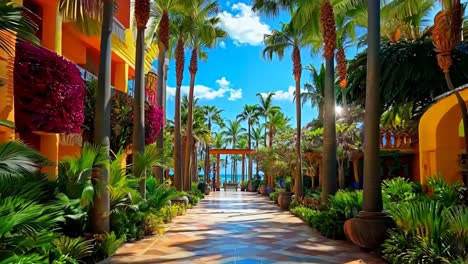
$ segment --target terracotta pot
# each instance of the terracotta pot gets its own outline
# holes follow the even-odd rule
[[[274,188],[272,187],[265,187],[266,195],[269,196],[271,192],[272,193],[274,190]]]
[[[263,196],[264,196],[268,195],[266,191],[266,187],[264,186],[260,186],[259,189],[259,193]]]
[[[380,247],[380,246],[388,236],[387,229],[394,227],[394,223],[392,218],[383,213],[376,213],[360,212],[358,216],[354,218],[347,220],[344,224],[344,231],[347,238],[355,244],[362,248],[370,250],[374,250]]]
[[[282,210],[288,210],[290,205],[292,201],[292,193],[290,192],[282,192],[279,195],[278,200],[278,204]]]
[[[211,191],[211,186],[210,185],[206,185],[204,192],[205,195],[209,195]]]
[[[255,190],[255,187],[249,182],[248,186],[247,187],[247,191],[252,192],[256,191]]]

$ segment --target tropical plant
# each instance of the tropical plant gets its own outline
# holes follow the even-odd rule
[[[81,153],[78,157],[65,157],[60,164],[60,171],[58,181],[62,187],[64,192],[71,198],[80,198],[80,203],[83,208],[91,205],[101,189],[106,189],[105,183],[100,181],[96,178],[95,172],[97,169],[109,167],[109,159],[104,148],[100,146],[88,143],[84,143]]]
[[[266,121],[271,117],[269,116],[281,110],[279,106],[274,106],[272,103],[272,99],[275,94],[271,92],[266,94],[266,95],[261,93],[257,93],[257,98],[258,96],[260,100],[260,104],[258,106],[258,110],[261,116],[264,116],[265,124],[269,123]],[[264,142],[265,147],[267,144],[268,127],[266,126],[265,125]]]
[[[150,15],[150,0],[141,0],[133,2],[135,3],[134,9],[137,31],[135,65],[135,81],[133,105],[133,115],[134,119],[133,132],[132,149],[133,157],[136,159],[138,155],[144,152],[145,148],[145,86],[144,82],[145,78],[144,73],[145,51],[145,31]],[[139,183],[143,186],[140,189],[140,193],[143,198],[145,198],[145,179],[141,179]],[[161,74],[158,79],[163,79]],[[134,162],[134,166],[138,163]]]
[[[311,74],[311,83],[307,82],[303,85],[306,91],[301,92],[301,97],[303,106],[305,103],[310,102],[311,106],[318,108],[318,114],[317,118],[322,126],[323,125],[324,107],[324,91],[325,71],[325,67],[323,63],[318,70],[313,64],[309,64],[311,65],[306,66],[306,70],[309,70]]]
[[[185,152],[184,181],[187,185],[187,190],[190,190],[190,170],[193,141],[193,123],[194,113],[193,108],[195,79],[198,68],[198,58],[206,59],[207,55],[203,52],[203,48],[210,48],[216,45],[218,39],[226,37],[227,33],[219,27],[220,19],[218,16],[214,16],[218,11],[218,3],[204,0],[199,0],[195,1],[192,1],[190,12],[191,19],[194,28],[189,34],[188,39],[189,39],[188,43],[191,49],[191,56],[189,69],[190,75],[190,82],[188,102],[187,123],[187,142]]]
[[[0,186],[9,186],[14,179],[22,178],[26,175],[34,174],[43,166],[48,164],[48,160],[35,150],[30,148],[20,141],[9,141],[4,143],[0,143]]]
[[[244,105],[243,112],[236,117],[240,120],[247,121],[247,125],[248,129],[247,128],[248,144],[248,149],[252,149],[252,143],[251,136],[252,132],[251,129],[253,124],[257,122],[258,122],[258,118],[260,113],[257,105]],[[253,164],[252,159],[253,158],[249,157],[248,172],[248,179],[251,180],[252,178],[252,172]]]
[[[88,30],[92,27],[96,27],[96,22],[101,22],[100,52],[98,82],[96,93],[94,128],[94,143],[100,145],[104,149],[105,155],[109,157],[109,150],[110,144],[109,140],[111,133],[111,111],[109,106],[111,102],[111,72],[112,46],[112,27],[114,18],[115,6],[115,0],[96,0],[86,1],[60,0],[59,5],[59,9],[62,14],[65,21],[73,21],[82,29]],[[101,188],[95,198],[94,205],[91,209],[91,221],[94,232],[102,234],[109,232],[109,221],[108,217],[109,207],[109,194],[107,188]],[[96,174],[98,182],[104,186],[108,185],[109,175],[108,167],[102,167]]]
[[[167,187],[165,183],[158,184],[155,182],[147,184],[151,186],[148,190],[147,202],[150,207],[153,211],[157,211],[167,205],[168,201],[169,201],[180,196],[180,193],[176,191],[177,190],[173,187],[171,186]],[[155,180],[151,178],[150,177],[147,181],[150,182]]]
[[[105,233],[104,237],[100,243],[99,247],[99,251],[106,257],[108,257],[114,255],[118,248],[125,242],[125,238],[123,237],[117,238],[117,237],[114,232],[110,232],[112,233],[106,234]]]
[[[23,7],[15,3],[10,0],[0,0],[0,49],[6,52],[10,56],[14,56],[15,39],[12,34],[16,34],[16,37],[22,40],[25,40],[36,44],[40,43],[34,32],[37,26],[29,19],[23,15]]]
[[[220,127],[224,125],[224,123],[220,115],[223,110],[220,110],[215,107],[217,106],[204,106],[203,109],[204,114],[206,119],[208,123],[208,130],[212,132],[212,122],[213,122],[217,123]],[[205,182],[207,182],[209,178],[210,166],[210,157],[209,153],[211,144],[206,144],[205,153],[204,175]]]
[[[283,22],[281,31],[277,30],[273,30],[270,34],[265,34],[264,41],[266,46],[263,52],[263,57],[272,60],[274,54],[278,55],[279,59],[283,59],[284,51],[288,48],[292,48],[293,73],[296,85],[295,86],[295,93],[300,94],[301,77],[302,71],[300,49],[304,47],[309,43],[302,30],[291,22],[285,25]],[[296,99],[296,143],[295,141],[296,151],[295,192],[296,197],[303,197],[302,176],[302,171],[301,144],[300,140],[301,134],[301,102],[300,97]]]
[[[93,254],[94,250],[94,241],[85,239],[81,237],[73,238],[65,236],[62,236],[54,241],[54,244],[61,253],[62,254],[76,260],[81,260]]]

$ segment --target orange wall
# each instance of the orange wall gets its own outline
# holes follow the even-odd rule
[[[116,19],[127,29],[130,28],[130,0],[118,0],[118,8],[115,14]]]
[[[64,24],[63,29],[62,48],[63,56],[72,61],[76,64],[86,64],[86,47],[85,43],[80,40],[74,32],[77,32],[72,29],[73,25],[71,24]]]

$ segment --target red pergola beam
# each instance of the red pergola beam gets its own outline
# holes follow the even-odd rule
[[[252,149],[210,149],[209,152],[211,154],[231,154],[235,155],[248,154],[252,154],[256,151]]]

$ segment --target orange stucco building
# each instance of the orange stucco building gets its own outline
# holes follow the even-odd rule
[[[58,6],[60,0],[13,0],[25,8],[25,15],[32,19],[38,26],[36,35],[39,39],[41,46],[63,56],[80,67],[84,79],[94,78],[98,75],[100,47],[100,35],[85,35],[78,30],[73,22],[63,21]],[[124,92],[128,92],[128,82],[134,78],[135,41],[131,25],[131,15],[130,0],[117,0],[117,8],[113,24],[111,84],[114,88]],[[38,148],[41,152],[52,161],[57,162],[62,156],[73,154],[80,150],[81,142],[81,135],[66,135],[37,132],[34,146]],[[0,90],[0,120],[6,120],[15,121],[14,112],[14,86],[13,82],[14,58],[0,50],[0,76],[3,86]],[[149,71],[152,62],[157,56],[157,46],[150,46],[146,53],[145,72]],[[19,137],[14,130],[0,126],[0,142]],[[55,175],[55,168],[51,168],[50,174]],[[14,34],[9,36],[14,40]],[[11,47],[14,51],[14,41]]]

